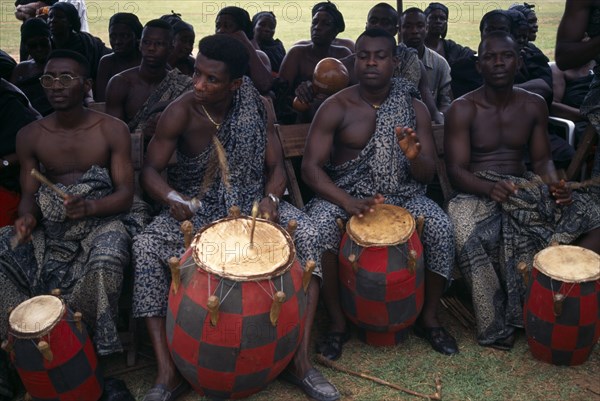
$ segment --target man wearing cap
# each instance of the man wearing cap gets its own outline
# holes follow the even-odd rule
[[[31,55],[31,59],[20,62],[13,71],[10,81],[22,90],[36,110],[44,116],[50,114],[53,110],[40,83],[39,79],[43,73],[44,68],[48,57],[52,49],[49,27],[45,21],[37,18],[26,20],[21,26],[21,41],[27,52]]]
[[[98,102],[105,102],[106,87],[110,79],[115,75],[127,69],[138,66],[141,62],[141,55],[139,47],[143,27],[136,15],[122,12],[114,14],[109,21],[109,40],[113,53],[103,56],[99,64],[96,82],[96,93],[94,93],[94,99]]]
[[[294,123],[309,122],[321,103],[324,99],[323,95],[315,96],[312,87],[313,72],[318,62],[324,58],[329,57],[341,59],[352,54],[348,48],[334,45],[332,44],[337,35],[345,30],[345,24],[343,16],[334,4],[330,2],[321,2],[314,5],[312,9],[311,36],[311,43],[295,46],[289,50],[282,62],[278,85],[278,114],[279,120],[289,124]],[[292,101],[295,95],[303,102],[311,106],[307,112],[297,113],[291,109]]]

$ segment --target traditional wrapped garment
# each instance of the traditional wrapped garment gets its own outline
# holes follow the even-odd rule
[[[398,63],[394,71],[394,77],[403,78],[412,83],[415,87],[419,88],[419,83],[421,79],[421,70],[417,50],[407,47],[405,44],[401,43],[396,48],[395,55],[398,59]]]
[[[164,79],[148,98],[137,113],[128,124],[130,132],[134,132],[138,129],[143,129],[146,123],[151,115],[162,110],[155,110],[154,107],[159,103],[174,100],[185,92],[192,89],[192,79],[188,76],[182,73],[177,69],[170,70]]]
[[[411,175],[409,161],[401,150],[394,129],[398,126],[415,128],[416,121],[412,100],[417,94],[416,89],[404,79],[395,78],[389,96],[377,111],[376,127],[371,139],[356,159],[344,163],[338,166],[326,165],[325,170],[336,185],[353,197],[364,198],[380,193],[385,197],[385,202],[406,208],[414,217],[422,215],[425,217],[424,231],[421,240],[424,244],[426,265],[428,269],[448,279],[453,266],[454,254],[453,227],[448,217],[436,203],[426,197],[426,185],[416,181]],[[306,207],[309,216],[317,226],[321,237],[319,255],[327,250],[337,254],[341,235],[336,223],[336,218],[348,219],[349,217],[342,208],[316,196]]]
[[[37,194],[37,201],[43,216],[32,236],[32,241],[11,250],[9,242],[14,233],[12,226],[0,229],[0,286],[3,292],[0,302],[0,336],[6,339],[8,318],[7,311],[30,297],[49,293],[52,289],[59,288],[67,304],[74,310],[82,312],[84,320],[92,329],[94,341],[98,354],[105,355],[122,350],[116,327],[117,309],[124,269],[130,264],[130,234],[122,219],[126,216],[94,217],[77,220],[67,219],[62,199],[46,186],[41,186]],[[99,199],[114,192],[108,169],[93,166],[75,184],[68,186],[56,185],[68,193],[91,199]]]
[[[191,220],[195,231],[216,220],[227,216],[230,207],[239,206],[244,214],[250,214],[253,202],[264,197],[264,166],[266,146],[266,111],[261,98],[249,79],[244,76],[244,82],[234,97],[233,104],[218,132],[217,137],[225,149],[229,166],[229,181],[232,189],[227,189],[221,177],[213,144],[196,157],[189,157],[178,151],[176,165],[168,170],[168,181],[175,190],[187,196],[201,198],[202,205]],[[165,207],[143,233],[135,238],[133,249],[135,273],[134,296],[134,317],[166,316],[170,278],[170,273],[167,262],[171,256],[179,257],[184,251],[180,222],[171,216],[169,209]],[[294,236],[298,257],[303,265],[310,259],[317,261],[315,250],[319,235],[306,216],[286,202],[281,202],[279,210],[281,224],[285,224],[292,218],[299,222]]]
[[[541,178],[529,172],[523,178],[504,175],[486,171],[475,173],[480,178],[491,181],[509,180],[518,185],[535,183],[539,185],[521,189],[506,202],[500,203],[473,195],[461,194],[450,201],[448,211],[456,229],[455,236],[459,267],[471,290],[477,325],[477,339],[481,345],[491,344],[512,334],[515,327],[523,327],[522,305],[525,292],[525,287],[521,275],[516,268],[519,262],[524,262],[531,268],[533,256],[554,241],[563,244],[569,244],[583,234],[600,226],[600,206],[591,191],[574,191],[572,196],[574,201],[570,206],[558,206],[550,195]]]

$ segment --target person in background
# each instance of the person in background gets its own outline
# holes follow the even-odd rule
[[[269,11],[265,11],[255,14],[252,18],[252,27],[254,35],[252,41],[255,47],[263,51],[269,58],[271,66],[271,70],[274,76],[278,76],[280,67],[286,52],[282,42],[278,39],[274,39],[275,29],[276,31],[277,21],[274,13]]]
[[[43,19],[33,18],[24,22],[21,26],[21,41],[27,51],[31,55],[31,59],[20,62],[13,71],[10,81],[23,91],[33,106],[42,116],[46,116],[51,113],[53,109],[39,80],[42,75],[49,55],[52,50],[51,37],[50,31],[47,24]]]
[[[400,27],[402,35],[402,40],[405,45],[417,50],[419,58],[424,64],[428,80],[429,88],[436,103],[436,106],[441,113],[445,113],[449,107],[452,100],[452,94],[450,68],[447,61],[439,54],[425,46],[425,39],[427,35],[427,22],[425,14],[422,10],[413,7],[406,10],[402,13]]]
[[[536,5],[525,3],[521,4],[515,3],[509,7],[509,10],[516,10],[522,13],[526,18],[529,27],[528,42],[533,42],[537,39],[538,25],[538,19],[534,9]]]
[[[106,87],[110,79],[115,75],[127,69],[138,66],[141,62],[140,41],[143,27],[137,16],[131,13],[123,13],[115,13],[109,20],[109,39],[113,52],[102,57],[99,64],[96,82],[96,91],[93,96],[97,102],[104,102],[106,97]]]
[[[168,63],[171,68],[176,68],[182,73],[191,77],[193,73],[195,59],[191,55],[194,46],[195,34],[193,26],[182,20],[181,15],[172,11],[171,14],[165,14],[159,18],[170,23],[173,28],[174,37],[173,42],[173,50],[169,58]]]
[[[81,32],[81,22],[76,8],[72,4],[65,2],[59,2],[50,7],[48,14],[48,24],[51,32],[54,49],[65,49],[75,51],[81,54],[87,59],[90,66],[90,76],[93,81],[92,87],[92,91],[95,92],[95,81],[97,77],[98,67],[101,57],[112,52],[106,47],[102,40],[86,32]]]
[[[269,57],[261,50],[256,49],[252,43],[253,35],[252,23],[249,15],[247,11],[239,7],[232,6],[222,8],[217,14],[215,22],[215,33],[230,35],[242,43],[248,51],[250,58],[247,74],[261,94],[268,94],[272,87],[273,83],[273,78],[271,74],[271,67]]]
[[[313,73],[318,62],[327,57],[341,59],[350,55],[351,51],[345,47],[334,45],[333,42],[337,35],[345,30],[345,24],[343,16],[334,4],[330,2],[321,2],[314,5],[312,9],[311,34],[311,40],[308,44],[296,45],[290,49],[283,60],[276,90],[278,121],[285,124],[302,123],[310,122],[314,114],[324,99],[323,95],[316,95],[313,91],[312,85]],[[310,105],[309,111],[297,112],[291,108],[294,96],[298,97],[304,103]]]

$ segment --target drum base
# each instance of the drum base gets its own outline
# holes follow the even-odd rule
[[[357,327],[357,336],[359,339],[367,344],[374,346],[394,346],[404,342],[407,338],[413,326],[410,326],[395,332],[379,332],[369,331],[359,327]]]

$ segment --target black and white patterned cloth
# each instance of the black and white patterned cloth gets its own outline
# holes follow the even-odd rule
[[[450,278],[454,257],[454,249],[453,226],[448,217],[436,203],[425,196],[426,185],[418,182],[411,176],[409,161],[400,148],[395,132],[395,126],[416,128],[416,119],[412,99],[418,96],[415,87],[402,78],[394,78],[392,88],[388,97],[377,111],[376,128],[369,142],[356,158],[338,166],[326,165],[324,168],[335,184],[353,197],[364,198],[380,193],[385,197],[385,202],[406,208],[414,217],[421,216],[426,217],[422,239],[425,251],[425,264],[426,268],[446,278]],[[321,237],[318,254],[328,251],[337,254],[341,238],[341,234],[336,224],[337,217],[347,220],[350,216],[340,207],[317,196],[307,204],[306,211],[317,227]]]

